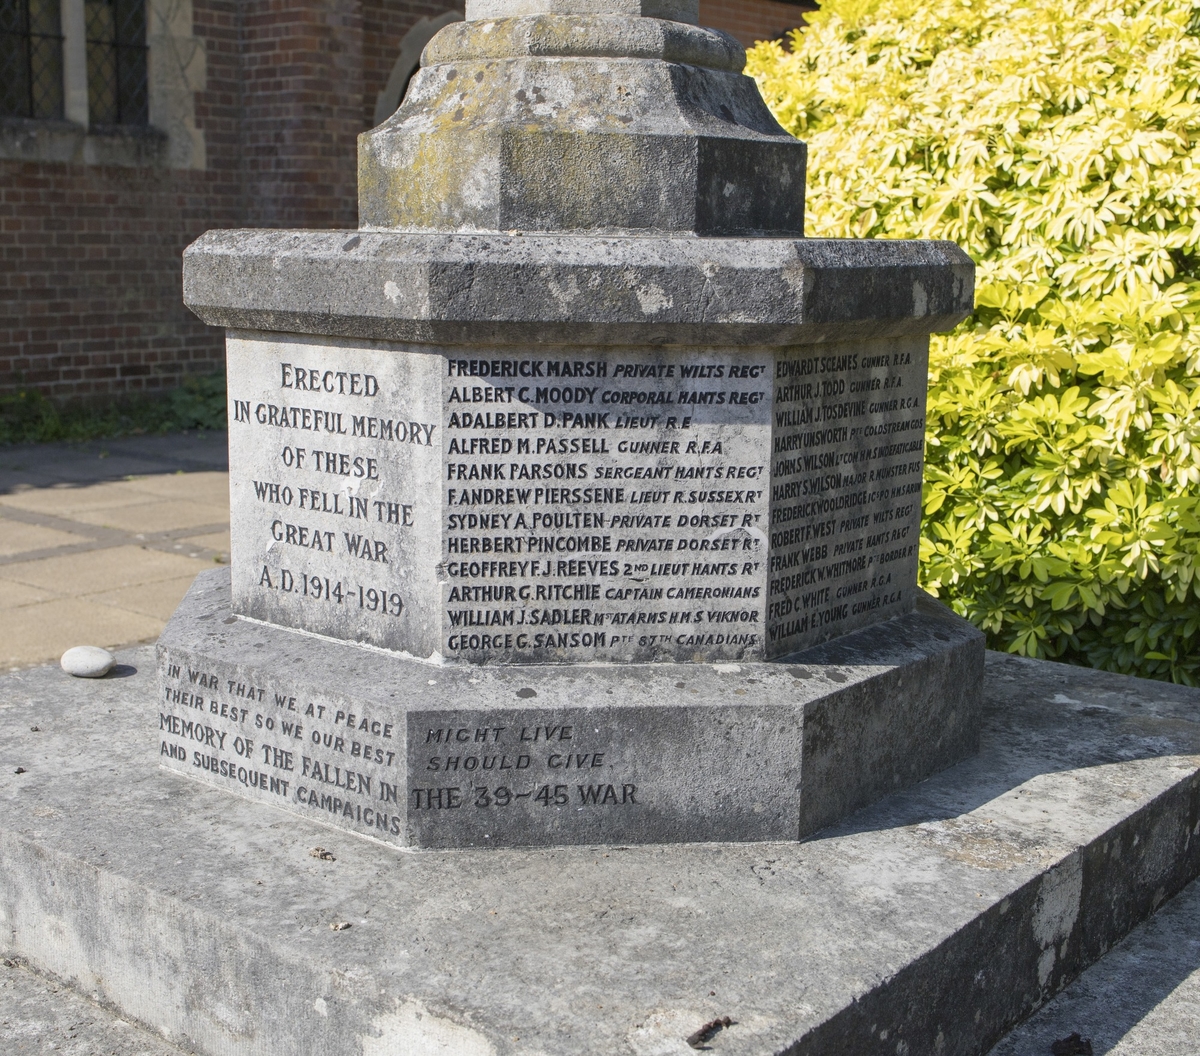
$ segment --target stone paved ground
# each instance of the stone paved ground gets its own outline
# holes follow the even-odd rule
[[[111,648],[155,639],[198,571],[229,559],[228,485],[224,433],[127,438],[83,444],[34,445],[0,448],[0,671],[56,659],[70,646],[87,643]]]
[[[182,1051],[139,1027],[129,1023],[82,996],[9,960],[0,962],[0,1051],[6,1056],[41,1056],[50,1052],[60,1056],[183,1056]]]

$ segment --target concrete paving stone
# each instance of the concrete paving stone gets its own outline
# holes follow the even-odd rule
[[[45,1056],[48,1052],[60,1056],[182,1056],[182,1051],[53,980],[35,973],[8,959],[0,963],[0,1051],[6,1056]]]
[[[102,527],[114,528],[133,533],[152,533],[173,531],[194,526],[210,525],[228,518],[228,500],[222,508],[213,504],[171,499],[160,500],[80,511],[73,514],[76,520]]]
[[[228,475],[225,471],[214,472],[180,472],[139,477],[128,482],[138,490],[157,497],[215,504],[219,509],[226,509],[229,504],[230,495]]]
[[[29,605],[50,600],[58,596],[53,592],[36,588],[20,583],[9,580],[0,579],[0,611],[16,609]]]
[[[214,556],[229,560],[228,515],[227,437],[222,433],[123,438],[79,444],[23,445],[0,449],[0,657],[4,668],[56,660],[63,650],[84,640],[111,648],[155,637],[196,572],[212,566]]]
[[[0,579],[11,580],[55,591],[62,594],[88,595],[134,585],[173,579],[212,567],[210,562],[132,545],[125,545],[96,551],[45,558],[36,561],[12,563],[0,567]]]
[[[92,595],[87,600],[152,617],[162,623],[167,622],[196,578],[192,573],[176,578],[131,586]]]
[[[228,478],[224,473],[185,474],[177,472],[157,477],[151,476],[79,486],[61,485],[35,490],[21,490],[0,498],[0,504],[44,513],[71,516],[91,524],[104,524],[131,530],[162,531],[192,524],[201,525],[227,520],[229,501]],[[161,523],[137,523],[139,508]],[[150,507],[166,510],[178,510],[168,521]],[[129,510],[122,521],[121,513]]]
[[[223,532],[217,532],[196,536],[188,536],[181,539],[182,543],[209,550],[222,555],[228,562],[230,551],[230,534],[228,530]]]
[[[59,484],[38,488],[24,488],[0,496],[0,505],[13,508],[57,516],[75,517],[85,512],[145,504],[152,499],[146,493],[130,486],[132,482],[121,480],[86,485]]]
[[[999,1043],[989,1056],[1048,1056],[1054,1043],[1076,1033],[1091,1043],[1094,1056],[1195,1056],[1200,1053],[1200,883],[1195,881],[1062,992]]]
[[[58,660],[66,649],[83,644],[112,648],[155,638],[162,628],[162,619],[80,598],[59,598],[45,602],[30,604],[15,610],[15,618],[4,620],[4,632],[0,639],[0,669]]]
[[[65,532],[57,529],[33,525],[6,518],[0,512],[0,556],[7,556],[87,542],[87,538],[81,535]]]

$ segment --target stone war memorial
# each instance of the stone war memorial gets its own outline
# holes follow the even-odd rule
[[[231,571],[202,578],[160,641],[162,763],[239,793],[405,847],[798,839],[870,800],[956,762],[978,746],[983,636],[917,590],[928,334],[954,325],[973,307],[973,264],[951,243],[803,240],[806,150],[771,118],[731,38],[694,26],[695,8],[524,4],[493,0],[437,34],[399,112],[359,140],[360,229],[355,232],[211,231],[185,252],[185,302],[208,323],[227,327],[232,520]]]
[[[359,139],[359,229],[209,231],[185,252],[183,296],[195,314],[227,331],[232,562],[199,575],[155,646],[125,652],[109,678],[75,681],[52,667],[0,677],[0,952],[50,973],[190,1052],[224,1056],[903,1056],[982,1054],[1200,873],[1200,694],[1188,688],[988,652],[980,632],[917,588],[929,334],[952,328],[973,309],[973,263],[951,243],[807,239],[804,230],[806,149],[773,121],[731,38],[700,28],[688,0],[469,0],[465,18],[434,36],[399,111]]]

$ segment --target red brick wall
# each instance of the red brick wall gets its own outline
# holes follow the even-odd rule
[[[363,120],[366,128],[374,125],[374,109],[378,94],[386,84],[399,52],[402,39],[410,27],[425,17],[433,18],[448,10],[464,11],[464,0],[362,0],[363,37]]]
[[[241,26],[238,0],[196,0],[194,33],[206,42],[207,88],[196,97],[196,121],[206,135],[207,169],[179,170],[0,161],[0,392],[31,386],[55,398],[93,397],[173,387],[185,374],[212,372],[224,363],[221,333],[200,323],[181,303],[180,253],[188,243],[209,228],[244,224],[241,137]]]
[[[816,9],[816,2],[784,3],[777,0],[700,0],[699,13],[699,25],[723,30],[731,34],[747,47],[760,40],[778,38],[787,31],[803,25],[803,11]]]
[[[179,255],[184,245],[211,224],[237,221],[236,211],[219,209],[201,178],[145,169],[0,163],[0,221],[4,227],[0,266],[0,385],[9,390],[28,384],[56,398],[151,390],[177,385],[185,373],[212,372],[224,361],[219,335],[195,319],[181,303]]]
[[[242,153],[245,178],[246,224],[257,227],[353,227],[357,225],[356,168],[356,137],[362,129],[363,44],[361,4],[355,0],[244,0],[242,7]]]
[[[206,45],[206,85],[196,98],[196,120],[205,137],[207,164],[203,171],[0,161],[0,393],[29,385],[56,398],[92,397],[173,387],[186,374],[218,370],[223,361],[222,333],[200,323],[181,303],[180,256],[184,247],[209,228],[241,226],[356,226],[355,138],[363,128],[363,25],[359,0],[194,0],[194,33]]]
[[[206,45],[206,87],[196,98],[196,123],[205,135],[206,169],[176,170],[0,161],[0,393],[29,385],[62,400],[174,387],[184,375],[218,369],[223,359],[222,334],[199,323],[181,304],[180,253],[188,243],[210,228],[238,226],[330,228],[356,226],[355,139],[371,123],[376,97],[389,76],[404,34],[420,18],[461,6],[461,0],[194,0],[194,33]],[[771,0],[701,0],[701,23],[732,32],[747,44],[799,24],[800,7]]]

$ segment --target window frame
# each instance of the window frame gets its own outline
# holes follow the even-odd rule
[[[0,160],[200,170],[207,168],[205,133],[196,123],[197,95],[206,84],[206,49],[204,39],[194,35],[195,18],[189,0],[145,0],[146,52],[146,124],[102,124],[89,115],[84,0],[57,0],[62,36],[63,114],[58,118],[0,117]]]
[[[9,0],[13,5],[17,16],[13,30],[0,30],[0,37],[9,38],[14,42],[13,52],[23,52],[13,64],[22,71],[24,105],[19,113],[4,113],[3,117],[21,120],[63,120],[65,88],[63,73],[65,62],[60,3],[55,0]],[[48,61],[51,90],[49,104],[39,96],[39,83],[46,80],[47,72],[42,65]],[[35,17],[34,5],[44,8],[58,8],[60,17],[53,18],[55,12],[42,10]],[[50,26],[42,23],[56,21],[58,33],[49,32]],[[49,57],[42,53],[47,41],[51,43]]]
[[[88,127],[131,129],[149,128],[149,48],[148,39],[149,5],[147,0],[83,0],[84,20],[85,79],[88,85]],[[119,8],[123,2],[141,9],[141,43],[121,39],[124,20],[119,18]],[[103,6],[112,10],[111,39],[97,39],[95,21],[89,17],[89,9]],[[102,87],[97,82],[97,74],[101,67],[110,72],[111,84]],[[138,58],[131,85],[127,58],[133,54]],[[101,92],[111,96],[111,107],[100,107]],[[100,115],[101,109],[109,111]],[[137,111],[130,116],[129,110]]]

